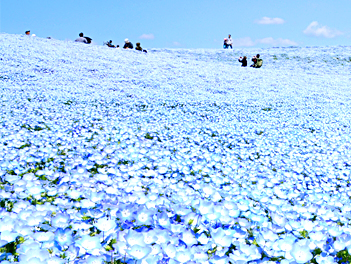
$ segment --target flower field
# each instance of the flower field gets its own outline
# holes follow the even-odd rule
[[[351,123],[351,47],[299,47],[221,50],[151,49],[147,53],[27,36],[0,34],[0,263],[95,263],[165,264],[304,263],[350,263],[351,259]],[[261,69],[242,68],[237,61],[239,56],[252,56],[259,52],[264,63]]]

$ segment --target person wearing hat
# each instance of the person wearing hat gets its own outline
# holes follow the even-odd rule
[[[133,49],[133,44],[127,39],[125,39],[125,43],[123,47],[125,49]]]
[[[30,35],[30,30],[26,31],[25,32],[26,35]]]

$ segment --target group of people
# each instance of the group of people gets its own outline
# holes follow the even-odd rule
[[[257,56],[253,56],[252,60],[253,64],[249,66],[255,68],[259,68],[263,65],[263,61],[260,57],[260,54],[255,55]],[[88,44],[92,43],[92,39],[91,38],[86,36],[81,32],[78,38],[74,41]],[[225,49],[232,48],[233,40],[232,42],[231,33],[230,35],[229,33],[228,38],[224,38],[224,42],[223,47]],[[134,47],[132,43],[127,38],[123,41],[125,42],[123,49],[133,49]],[[239,57],[238,61],[242,64],[241,67],[247,67],[247,57],[245,56],[243,57]],[[140,46],[142,45],[138,41],[136,44],[135,50],[142,51],[146,53],[148,52]],[[103,44],[106,45],[111,48],[119,48],[119,45],[116,45],[116,46],[112,44],[112,39],[107,42]],[[30,30],[24,32],[26,35],[30,35]],[[35,34],[31,35],[35,37]]]
[[[253,64],[249,66],[255,68],[259,68],[262,66],[263,62],[264,61],[260,58],[260,54],[258,54],[252,58],[252,60]],[[228,38],[224,38],[223,48],[228,50],[229,46],[232,50],[233,41],[231,37],[231,33],[230,35],[229,33]],[[239,62],[240,62],[243,64],[240,66],[245,67],[247,66],[247,57],[245,56],[243,57],[239,57]]]
[[[260,58],[260,54],[255,55],[257,56],[253,56],[252,60],[253,64],[249,66],[255,68],[260,68],[262,66],[263,62],[264,61]],[[242,67],[246,67],[247,65],[247,57],[245,56],[243,57],[239,57],[238,61],[243,64],[240,66]]]
[[[84,43],[89,44],[91,43],[92,39],[86,36],[85,37],[83,33],[80,33],[78,38],[74,41],[79,42],[80,42]],[[130,39],[125,39],[124,41],[125,43],[123,47],[123,49],[132,49],[134,48],[133,44],[128,40]],[[119,45],[116,45],[116,46],[112,44],[112,40],[110,40],[107,42],[103,44],[106,45],[111,48],[119,48]],[[136,45],[135,50],[142,51],[146,53],[148,52],[140,46],[142,45],[138,42]]]

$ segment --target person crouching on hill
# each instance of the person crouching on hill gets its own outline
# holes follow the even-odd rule
[[[227,43],[228,39],[226,38],[224,38],[223,47],[224,49],[228,49],[229,45]]]
[[[134,49],[145,52],[146,54],[147,52],[147,51],[141,48],[143,47],[139,46],[142,44],[138,43],[140,42],[136,43],[136,48]]]
[[[125,43],[123,47],[123,49],[133,49],[133,44],[127,39],[125,39]]]
[[[249,67],[260,68],[262,66],[263,62],[264,61],[260,58],[260,54],[258,54],[252,58],[252,60],[253,64]]]
[[[243,57],[239,57],[238,61],[243,64],[240,66],[242,67],[246,67],[247,65],[247,57],[245,56]]]

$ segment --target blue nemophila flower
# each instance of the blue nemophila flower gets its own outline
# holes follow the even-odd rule
[[[100,202],[104,199],[105,199],[106,195],[104,192],[91,192],[90,195],[90,200],[95,203]]]
[[[67,250],[65,252],[66,258],[70,261],[74,261],[77,257],[79,253],[79,248],[73,245],[72,245],[70,246],[69,246]]]
[[[155,234],[157,238],[156,242],[157,244],[161,244],[168,243],[170,240],[170,232],[166,229],[162,230],[160,229],[156,229],[155,232]]]
[[[274,242],[275,241],[279,238],[277,234],[275,234],[272,230],[268,229],[262,229],[264,230],[260,230],[262,231],[260,232],[264,239],[267,241],[267,240],[270,241]]]
[[[341,251],[347,247],[349,247],[351,244],[351,236],[348,234],[342,234],[342,235],[337,237],[333,244],[334,248],[337,252]]]
[[[211,237],[212,237],[214,242],[218,245],[222,246],[223,247],[229,247],[231,244],[232,240],[232,236],[230,236],[226,235],[226,234],[222,228],[217,228],[219,229],[212,229],[211,232]]]
[[[224,256],[220,257],[218,256],[216,256],[208,261],[210,261],[210,263],[217,264],[227,264],[228,262],[228,257]]]
[[[130,205],[123,205],[123,203],[120,207],[120,211],[118,213],[118,217],[122,219],[121,220],[125,221],[126,220],[132,220],[134,216],[134,209],[133,205],[129,204]]]
[[[193,255],[193,259],[198,262],[203,263],[207,261],[208,259],[208,255],[206,253],[206,249],[202,247],[193,247],[189,250],[191,250]]]
[[[143,208],[144,209],[139,209],[136,213],[136,218],[135,216],[136,224],[139,225],[149,225],[153,223],[153,211],[149,209]]]
[[[81,197],[82,197],[83,194],[82,191],[76,190],[68,190],[67,193],[68,196],[73,199],[77,199]]]
[[[305,263],[312,259],[313,257],[313,256],[310,251],[309,246],[309,241],[305,239],[301,240],[300,240],[294,243],[291,251],[290,252],[291,256],[293,256],[293,257],[297,263]]]
[[[242,264],[247,263],[247,257],[249,257],[245,254],[247,253],[245,253],[239,250],[234,250],[232,254],[231,252],[229,255],[229,260],[234,263],[238,263]]]
[[[126,254],[126,250],[128,249],[127,243],[123,241],[118,241],[116,242],[118,243],[114,244],[114,248],[116,248],[116,250],[119,254],[124,255]]]
[[[288,234],[283,238],[276,241],[277,245],[278,245],[279,249],[285,252],[291,251],[293,245],[297,239],[296,237],[290,234]]]
[[[49,232],[37,232],[32,235],[32,238],[39,242],[48,242],[54,240],[55,235],[53,234],[55,233]]]
[[[198,237],[198,241],[203,245],[206,245],[210,239],[210,237],[209,239],[205,233],[203,233]]]
[[[9,243],[15,241],[17,237],[19,234],[15,232],[8,231],[5,231],[1,232],[0,236],[0,240],[7,241],[7,243]]]
[[[131,229],[130,229],[125,236],[125,239],[129,246],[137,245],[142,246],[144,246],[145,245],[144,238],[143,234],[138,232]]]
[[[9,243],[7,240],[0,240],[0,248]]]
[[[156,255],[151,256],[152,253],[149,254],[151,255],[149,255],[145,258],[142,260],[142,264],[147,264],[160,263],[157,261],[159,261],[161,257],[160,256],[156,256]]]
[[[189,250],[179,250],[178,252],[177,250],[175,257],[173,258],[181,263],[186,263],[190,262],[191,259],[193,259],[193,256]]]
[[[32,260],[32,263],[47,263],[47,260],[50,259],[50,255],[48,251],[49,250],[43,249],[30,249],[32,250],[28,250],[25,254],[21,254],[19,255],[19,259],[21,262],[30,263],[31,263]]]
[[[151,230],[147,232],[146,232],[141,233],[144,235],[144,242],[147,244],[152,244],[156,242],[157,240],[157,238],[155,230]]]
[[[49,264],[64,264],[65,262],[65,260],[56,256],[51,256],[50,259],[48,259],[46,263]]]
[[[94,256],[89,256],[85,261],[85,263],[90,264],[100,264],[107,263],[105,262],[106,258],[104,257],[98,256],[100,257]]]
[[[213,203],[209,201],[201,200],[199,206],[198,204],[198,209],[202,215],[207,215],[205,214],[213,213],[214,209],[214,205]]]
[[[63,213],[59,213],[51,219],[51,225],[56,227],[63,228],[67,227],[70,220],[70,218],[68,214]]]
[[[145,258],[148,254],[149,255],[152,250],[152,249],[149,245],[145,245],[145,243],[143,246],[135,244],[131,248],[126,250],[127,253],[134,258],[138,260]]]
[[[66,229],[58,228],[55,233],[55,237],[54,238],[56,242],[61,247],[67,247],[73,244],[73,237],[72,230],[68,229],[68,228]]]
[[[169,228],[171,224],[170,221],[169,217],[168,216],[165,212],[161,212],[163,213],[157,214],[157,216],[158,224],[164,228]]]
[[[191,231],[188,230],[183,232],[181,238],[184,243],[189,247],[190,247],[195,244],[197,244],[197,240],[194,235]]]
[[[116,222],[113,220],[109,219],[105,217],[98,219],[94,224],[98,229],[105,232],[115,229],[116,225]]]
[[[316,255],[316,259],[317,263],[322,264],[330,264],[335,263],[335,258],[332,256],[328,255],[324,253],[321,254],[317,256]]]
[[[285,216],[277,213],[272,213],[271,216],[272,219],[274,224],[276,224],[276,225],[284,227],[286,223],[286,218],[284,217]]]
[[[335,224],[334,225],[329,227],[328,230],[329,234],[334,237],[337,237],[341,235],[342,233],[342,228],[339,226]]]
[[[247,260],[250,261],[250,260],[254,260],[261,259],[261,254],[258,249],[259,248],[254,245],[249,245],[243,244],[241,243],[239,247],[241,252],[242,252],[248,256]]]
[[[7,231],[11,231],[15,228],[15,224],[12,218],[8,217],[9,216],[5,216],[1,219],[0,220],[0,232]]]
[[[79,249],[82,249],[89,253],[93,255],[100,255],[100,250],[102,247],[101,242],[100,244],[100,239],[98,236],[92,237],[88,235],[85,235],[78,239],[75,244],[81,248]],[[84,254],[83,251],[82,253]]]
[[[162,246],[163,251],[168,257],[172,259],[173,258],[175,257],[177,251],[176,247],[172,244],[168,244],[164,243],[160,246]]]

